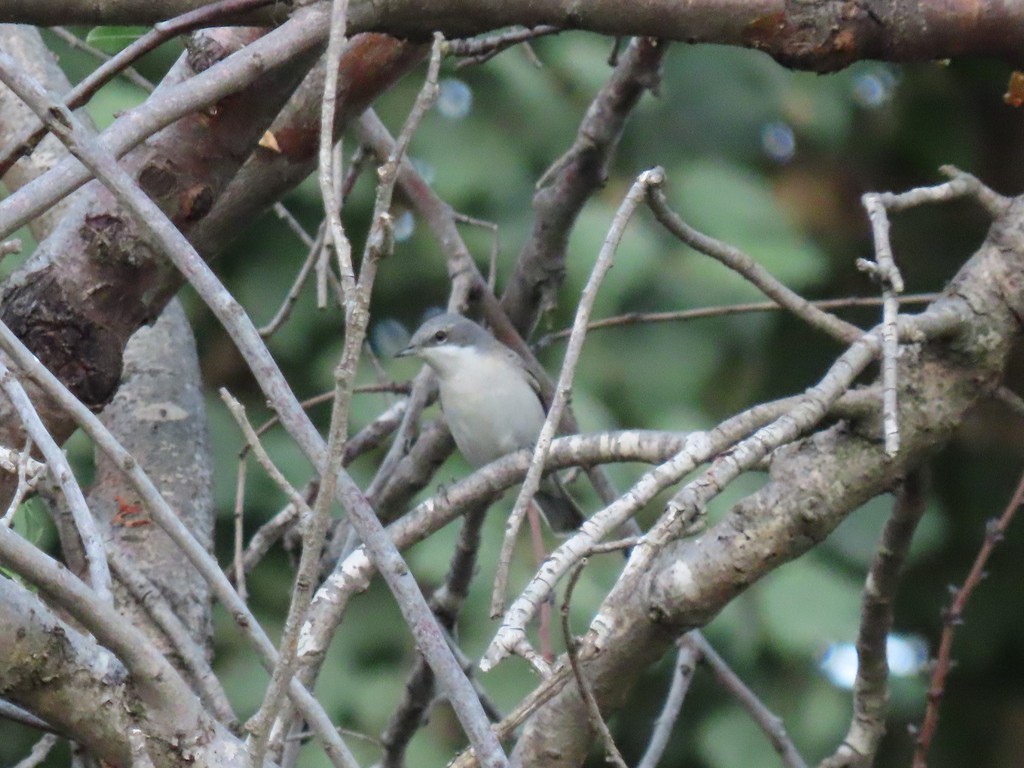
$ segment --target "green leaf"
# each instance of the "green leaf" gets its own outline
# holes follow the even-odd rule
[[[104,26],[91,28],[86,37],[85,42],[108,54],[116,54],[149,31],[150,27],[140,26]]]

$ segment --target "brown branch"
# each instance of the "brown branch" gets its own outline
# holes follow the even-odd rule
[[[815,306],[780,282],[752,258],[735,247],[703,234],[686,224],[669,206],[661,187],[651,187],[648,192],[648,202],[657,220],[683,243],[716,260],[739,274],[766,295],[816,329],[825,333],[845,344],[851,344],[863,334],[857,327],[830,314]]]
[[[890,0],[884,3],[794,3],[783,0],[753,0],[738,4],[733,0],[680,3],[675,0],[652,0],[640,4],[606,0],[552,0],[540,4],[531,0],[485,0],[468,7],[463,0],[433,0],[429,3],[395,0],[385,3],[363,0],[353,3],[349,13],[350,32],[381,31],[422,41],[437,29],[450,39],[472,36],[515,25],[552,25],[567,29],[583,29],[614,36],[652,36],[692,43],[705,42],[741,46],[763,51],[788,66],[824,72],[837,70],[858,60],[927,61],[963,56],[999,57],[1015,64],[1021,61],[1019,41],[1024,37],[1024,6],[1002,0],[977,0],[969,2],[922,3],[918,0]],[[60,24],[149,24],[201,5],[203,0],[155,0],[143,4],[133,0],[6,0],[0,20],[49,26]],[[290,5],[284,3],[238,21],[259,23],[290,10]]]
[[[119,378],[124,346],[139,325],[153,321],[180,285],[182,277],[157,253],[137,224],[99,184],[83,197],[71,218],[39,246],[27,264],[8,280],[0,300],[0,316],[89,404],[107,402]],[[223,101],[216,117],[205,113],[182,119],[132,153],[126,165],[184,229],[201,218],[304,71],[302,60],[276,68],[254,85]],[[194,68],[209,67],[203,75],[229,63],[228,60],[209,66],[212,61],[197,54],[208,46],[222,54],[253,39],[253,32],[204,32],[205,44],[194,50],[199,58],[182,59],[170,77],[183,79]],[[242,52],[232,66],[247,60],[254,49],[272,57],[292,45],[301,48],[315,25],[308,18],[296,27],[278,29]],[[200,74],[177,86],[168,86],[138,110],[161,113],[174,105],[170,95],[199,81]],[[50,189],[54,180],[63,178],[62,163],[3,202],[12,203],[19,194],[37,199],[31,190]],[[61,438],[71,429],[67,417],[50,408],[42,414],[49,428]],[[48,330],[54,323],[76,329],[77,344],[56,343]],[[138,123],[130,119],[107,130],[123,137]],[[9,429],[7,414],[0,414],[0,421]]]
[[[668,322],[677,322],[759,312],[776,312],[786,309],[775,302],[752,302],[748,303],[714,306],[685,310],[658,312],[633,312],[597,320],[589,323],[587,327],[589,331],[640,324],[648,324]],[[876,307],[882,304],[881,297],[851,297],[842,299],[809,300],[807,304],[820,310],[841,309],[863,307]],[[536,348],[542,349],[561,339],[568,338],[571,329],[564,329],[546,334],[533,343]],[[908,305],[933,302],[941,295],[937,293],[901,295],[898,299],[899,303]]]
[[[191,238],[202,252],[213,254],[218,252],[238,234],[242,224],[246,224],[310,175],[316,167],[319,132],[319,116],[324,87],[325,69],[321,61],[309,73],[268,129],[278,145],[278,152],[260,148],[249,157],[206,217],[195,225]],[[343,97],[335,113],[335,135],[356,118],[381,94],[422,61],[429,47],[377,34],[354,35],[346,42],[338,71],[339,97]]]
[[[927,711],[918,736],[913,762],[913,768],[926,768],[928,751],[938,726],[939,707],[945,692],[945,683],[950,670],[953,637],[956,628],[962,621],[963,613],[969,599],[984,578],[986,564],[995,547],[1002,539],[1014,516],[1024,501],[1024,473],[1010,501],[999,518],[988,521],[983,542],[973,565],[964,583],[954,594],[951,605],[943,614],[943,631],[929,686]]]
[[[152,0],[142,4],[134,0],[115,0],[98,4],[94,2],[75,0],[65,5],[62,0],[13,0],[5,3],[0,13],[0,23],[12,23],[33,24],[40,26],[54,26],[64,24],[94,24],[98,25],[129,24],[148,25],[157,23],[192,12],[200,12],[203,7],[211,4],[210,0]],[[218,24],[236,24],[262,26],[282,23],[293,10],[293,0],[270,0],[269,7],[252,10],[244,7],[233,13],[218,19]]]
[[[627,121],[645,90],[656,90],[666,46],[653,39],[638,39],[632,42],[605,84],[595,96],[579,126],[573,145],[545,174],[533,199],[535,214],[533,233],[518,256],[515,269],[502,297],[501,305],[520,334],[528,336],[539,315],[556,304],[556,294],[564,278],[566,250],[570,233],[585,202],[604,185],[611,162]]]
[[[488,34],[479,37],[447,41],[444,54],[458,57],[462,59],[456,64],[456,69],[469,65],[485,63],[498,54],[510,47],[542,37],[559,33],[561,28],[549,25],[543,25],[531,28],[518,27],[493,34]]]
[[[167,40],[190,31],[208,26],[219,17],[269,4],[275,0],[219,0],[165,22],[158,23],[154,29],[135,40],[92,72],[65,95],[63,103],[71,109],[76,109],[87,103],[100,88],[142,56],[158,47]],[[4,176],[19,157],[30,154],[46,134],[46,128],[40,122],[33,131],[7,143],[7,151],[0,155],[0,177]]]
[[[767,737],[787,768],[806,768],[806,764],[787,733],[782,719],[771,711],[728,665],[699,632],[694,632],[690,634],[701,654],[702,661],[709,666],[719,684],[737,700]]]

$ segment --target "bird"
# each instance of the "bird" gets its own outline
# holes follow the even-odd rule
[[[515,451],[534,447],[545,420],[545,411],[538,382],[515,351],[503,344],[476,322],[455,313],[443,313],[426,320],[413,334],[408,345],[396,353],[396,357],[415,356],[424,361],[437,375],[441,407],[457,447],[466,460],[477,468]],[[555,474],[548,474],[542,480],[535,501],[554,532],[563,534],[575,531],[585,518],[579,507],[565,489]]]

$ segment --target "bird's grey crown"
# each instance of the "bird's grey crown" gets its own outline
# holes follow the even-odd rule
[[[443,313],[428,320],[415,332],[410,341],[409,348],[425,348],[445,345],[453,347],[468,347],[473,346],[483,349],[490,348],[498,343],[490,333],[471,320],[453,313]]]

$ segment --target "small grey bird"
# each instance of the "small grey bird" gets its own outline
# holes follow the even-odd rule
[[[457,447],[471,465],[480,467],[514,451],[534,447],[546,417],[537,382],[515,352],[498,341],[487,331],[472,320],[447,312],[427,320],[413,335],[408,345],[395,356],[415,355],[428,364],[438,376],[441,406]],[[560,483],[556,475],[550,474],[543,479],[535,499],[553,531],[564,533],[574,531],[584,520],[582,512]]]

